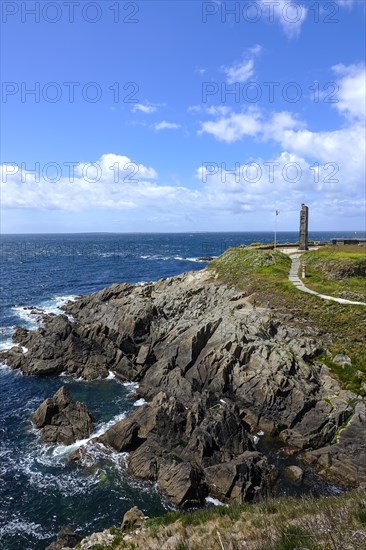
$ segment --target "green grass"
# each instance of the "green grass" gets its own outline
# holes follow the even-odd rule
[[[169,512],[163,516],[147,520],[146,525],[149,527],[169,525],[179,521],[181,525],[185,527],[190,526],[195,526],[206,523],[211,520],[218,517],[227,517],[234,521],[238,520],[241,516],[243,512],[250,510],[250,504],[233,504],[229,506],[220,506],[200,509],[192,512],[177,511],[173,512]]]
[[[327,347],[333,356],[339,353],[344,353],[352,359],[352,365],[344,367],[334,364],[326,355],[322,358],[344,387],[362,395],[366,394],[363,386],[366,382],[366,306],[344,305],[324,300],[298,291],[288,279],[291,261],[288,256],[278,251],[268,250],[255,250],[247,248],[231,248],[208,265],[208,269],[216,273],[221,281],[250,295],[256,299],[258,305],[265,305],[268,299],[273,309],[283,313],[292,313],[298,323],[316,328],[319,335],[331,340]],[[338,263],[346,262],[348,266],[351,259],[363,265],[364,255],[362,250],[350,248],[350,252],[345,252],[341,246],[336,250],[332,247],[324,247],[318,252],[310,252],[305,255],[311,271],[320,260],[323,266],[336,257]],[[327,278],[322,274],[325,293],[330,295],[340,281]],[[357,292],[365,292],[365,277],[357,277]],[[352,278],[343,283],[347,289],[347,282],[356,278]],[[355,284],[352,289],[356,289]]]
[[[282,497],[275,500],[269,499],[253,504],[233,504],[229,506],[221,506],[190,512],[179,511],[168,513],[164,516],[150,519],[146,522],[142,530],[130,539],[124,540],[124,535],[119,528],[110,531],[116,535],[112,544],[99,548],[105,550],[113,548],[117,550],[131,549],[161,548],[170,539],[174,536],[175,550],[191,549],[196,550],[203,548],[210,550],[220,550],[218,532],[225,548],[241,548],[240,541],[244,535],[246,542],[245,547],[251,550],[292,550],[296,548],[305,548],[309,550],[337,549],[345,547],[358,549],[364,547],[366,520],[366,492],[360,491],[318,498],[308,496],[299,499],[292,497]]]
[[[222,281],[241,290],[245,290],[249,293],[260,291],[270,290],[273,285],[283,285],[287,286],[288,281],[287,277],[291,262],[289,258],[280,252],[271,250],[250,250],[242,248],[232,248],[227,251],[221,256],[210,263],[207,268],[216,271]]]
[[[366,249],[362,246],[328,246],[315,251],[309,252],[303,255],[302,259],[306,267],[306,286],[321,293],[342,297],[357,301],[366,301]]]

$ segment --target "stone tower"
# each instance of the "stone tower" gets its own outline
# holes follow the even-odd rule
[[[299,245],[299,249],[302,250],[308,250],[308,207],[304,204],[301,205],[300,218],[300,228]]]

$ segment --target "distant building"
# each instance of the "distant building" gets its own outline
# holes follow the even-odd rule
[[[366,245],[366,238],[333,238],[335,239],[331,239],[331,244],[336,245]]]

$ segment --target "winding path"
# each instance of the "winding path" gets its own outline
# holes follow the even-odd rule
[[[341,304],[357,305],[361,305],[366,306],[366,302],[353,301],[345,299],[322,294],[312,290],[305,286],[302,280],[299,278],[298,273],[300,265],[300,258],[303,252],[287,252],[292,262],[288,278],[295,285],[298,290],[311,294],[315,295],[323,299],[337,302]]]

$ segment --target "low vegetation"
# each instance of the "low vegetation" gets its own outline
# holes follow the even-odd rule
[[[344,305],[329,301],[298,291],[287,278],[291,263],[290,258],[279,251],[242,248],[232,248],[210,263],[208,267],[222,281],[246,293],[257,301],[257,305],[265,305],[269,300],[273,310],[293,314],[298,322],[312,326],[326,343],[331,356],[327,354],[322,358],[346,388],[362,395],[366,394],[366,306]],[[343,280],[331,278],[327,274],[331,267],[333,276],[337,273],[346,273],[353,274],[362,270],[365,263],[365,256],[361,247],[324,247],[316,252],[308,252],[304,257],[307,267],[306,285],[329,295],[336,295],[338,285],[342,285],[343,292],[357,293],[358,301],[366,300],[366,276],[352,276]],[[351,359],[352,365],[342,366],[335,364],[332,360],[336,354],[347,354]],[[316,278],[323,282],[316,288]],[[353,293],[348,299],[355,299]]]
[[[306,266],[306,285],[319,292],[324,293],[343,298],[359,301],[366,301],[366,247],[362,246],[328,246],[316,251],[307,253],[303,258],[303,262]]]
[[[214,507],[187,513],[179,511],[169,513],[164,516],[148,520],[141,531],[127,535],[118,530],[114,530],[115,538],[110,546],[99,546],[100,550],[109,548],[147,550],[223,550],[292,550],[296,548],[305,548],[309,550],[359,550],[366,547],[366,492],[354,492],[332,497],[315,498],[309,497],[300,499],[286,498],[265,501],[255,504],[246,504]]]

